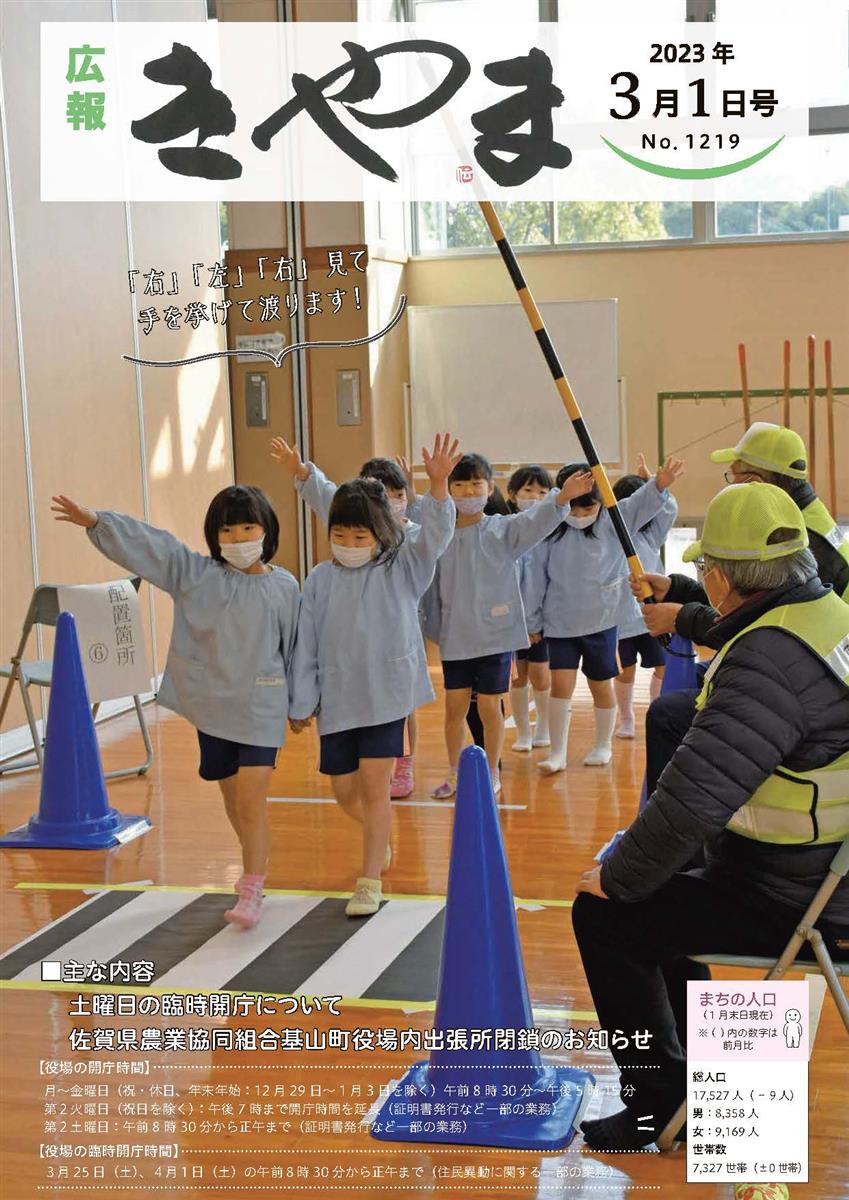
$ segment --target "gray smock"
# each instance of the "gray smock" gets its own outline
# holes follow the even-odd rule
[[[638,612],[637,602],[630,591],[628,564],[610,519],[602,508],[593,527],[594,536],[588,536],[585,531],[566,526],[562,536],[545,541],[543,552],[527,564],[528,627],[531,632],[543,632],[546,637],[563,638],[585,636],[616,626],[619,619],[631,620]],[[658,491],[653,477],[646,485],[619,503],[618,508],[630,530],[638,529],[654,517],[663,507],[668,493]]]
[[[662,507],[647,528],[635,529],[632,536],[636,550],[647,573],[666,574],[660,551],[677,519],[678,509],[677,499],[668,491]],[[617,622],[619,629],[618,636],[620,640],[645,634],[648,630],[642,615],[642,605],[637,601],[634,606],[628,605]]]
[[[417,707],[434,699],[418,617],[418,601],[431,583],[438,558],[450,543],[455,523],[455,509],[452,500],[438,501],[427,494],[421,504],[421,526],[415,538],[406,537],[391,562],[371,562],[360,568],[347,568],[332,560],[321,563],[310,572],[305,585],[294,660],[292,717],[305,719],[317,711],[320,735],[381,724],[409,716]]]
[[[173,628],[166,666],[158,694],[158,702],[183,716],[203,733],[245,744],[277,747],[284,744],[289,706],[290,681],[300,603],[299,586],[290,572],[276,566],[266,574],[249,574],[189,549],[172,534],[120,513],[101,511],[96,526],[87,531],[91,542],[109,559],[170,594],[174,602]]]
[[[484,515],[479,522],[456,530],[450,546],[439,562],[433,587],[425,602],[426,635],[438,641],[442,661],[468,659],[527,648],[529,641],[517,567],[518,560],[557,527],[570,507],[555,504],[558,491],[552,490],[546,498],[526,511],[509,515]]]

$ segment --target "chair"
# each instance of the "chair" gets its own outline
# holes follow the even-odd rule
[[[38,585],[34,590],[24,622],[21,640],[11,663],[0,665],[0,676],[9,679],[0,704],[0,727],[5,716],[15,684],[19,686],[32,738],[35,756],[19,762],[0,763],[0,774],[34,767],[43,768],[43,739],[39,733],[29,693],[30,686],[50,687],[52,676],[52,659],[24,662],[23,656],[30,633],[35,625],[56,626],[59,613],[57,585]],[[138,766],[111,771],[105,774],[106,780],[145,774],[153,762],[153,750],[139,694],[133,698],[146,752],[145,762]],[[139,576],[130,579],[137,592],[141,583]],[[92,717],[96,717],[100,703],[92,706]]]
[[[829,871],[783,952],[777,961],[762,957],[713,954],[690,956],[695,962],[725,966],[768,970],[764,978],[768,980],[782,979],[788,971],[821,974],[824,978],[846,1029],[849,1034],[849,1002],[840,982],[840,978],[849,978],[849,960],[833,961],[819,931],[815,925],[836,888],[849,871],[849,835],[841,844],[829,867]],[[686,1118],[686,1101],[684,1101],[658,1138],[656,1144],[660,1150],[671,1150],[677,1145],[676,1136]],[[804,942],[809,942],[815,956],[816,962],[795,959]]]

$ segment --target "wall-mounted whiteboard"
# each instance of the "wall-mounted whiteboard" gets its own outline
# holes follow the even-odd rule
[[[538,343],[519,301],[506,304],[463,306],[413,306],[408,309],[409,325],[411,436],[413,457],[418,462],[422,445],[431,446],[435,432],[447,430],[458,435],[465,450],[481,452],[494,462],[570,462],[584,457]],[[618,382],[616,299],[540,304],[541,313],[603,463],[620,464],[623,454]]]

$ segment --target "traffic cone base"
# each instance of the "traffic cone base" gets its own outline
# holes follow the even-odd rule
[[[520,1150],[554,1151],[566,1148],[570,1144],[595,1084],[594,1077],[586,1071],[542,1062],[533,1077],[533,1091],[528,1095],[526,1073],[508,1070],[488,1072],[458,1068],[451,1069],[451,1094],[445,1095],[446,1084],[440,1077],[450,1073],[436,1070],[429,1062],[419,1062],[408,1071],[378,1112],[371,1127],[371,1134],[376,1140],[482,1146]],[[516,1088],[511,1097],[500,1095],[486,1099],[474,1095],[476,1085],[483,1090],[482,1076],[501,1093],[498,1078]],[[470,1097],[457,1097],[455,1071],[466,1076]],[[423,1116],[408,1112],[423,1103],[440,1112],[438,1116]],[[505,1106],[518,1111],[505,1115]]]
[[[48,715],[38,814],[0,839],[0,848],[20,848],[105,849],[128,841],[151,828],[151,822],[145,817],[123,815],[109,806],[105,782],[73,615],[63,611],[57,621]]]
[[[571,1141],[580,1109],[595,1080],[588,1072],[544,1062],[537,1049],[501,1049],[506,1040],[492,1033],[488,1048],[468,1051],[444,1048],[454,1044],[450,1030],[515,1031],[534,1029],[506,854],[486,756],[481,748],[473,745],[462,752],[459,765],[440,974],[434,1029],[446,1035],[427,1063],[416,1063],[382,1106],[371,1128],[376,1139],[503,1147],[538,1150],[563,1148]],[[432,1107],[421,1115],[418,1100]]]
[[[105,818],[81,825],[74,822],[43,822],[36,816],[24,825],[10,831],[0,839],[0,848],[53,849],[73,849],[92,850],[107,849],[127,842],[147,832],[152,826],[150,819],[142,816],[123,815],[110,807]]]

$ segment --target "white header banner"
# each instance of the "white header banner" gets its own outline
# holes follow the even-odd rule
[[[745,19],[748,5],[735,5],[740,17],[708,24],[651,18],[651,7],[632,5],[620,21],[603,21],[601,8],[576,3],[559,23],[163,23],[42,23],[41,196],[46,201],[347,200],[589,200],[799,200],[817,186],[808,167],[808,128],[816,60],[830,35],[814,4],[796,19]]]

